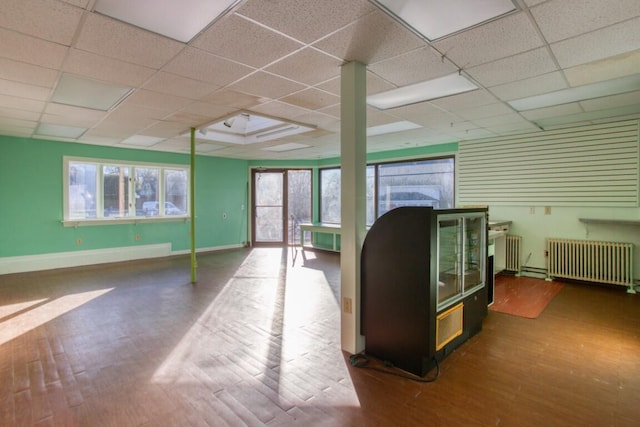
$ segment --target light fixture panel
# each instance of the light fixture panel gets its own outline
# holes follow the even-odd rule
[[[132,0],[97,0],[94,7],[94,11],[182,42],[187,43],[212,22],[227,11],[237,4],[239,0]]]
[[[518,111],[524,111],[582,101],[636,91],[640,89],[640,74],[637,74],[629,76],[560,90],[548,93],[515,100],[507,102]]]
[[[152,146],[164,140],[164,138],[157,137],[144,135],[132,135],[121,142],[122,144],[129,145],[148,147]]]
[[[374,0],[379,6],[393,17],[406,25],[429,41],[440,39],[511,13],[518,9],[512,0]]]
[[[366,102],[370,105],[380,109],[387,109],[416,103],[426,101],[475,90],[479,87],[460,73],[455,73],[446,76],[402,87],[368,96]]]
[[[371,137],[372,136],[381,135],[391,133],[398,132],[420,128],[423,126],[409,121],[399,121],[381,125],[369,127],[367,129],[367,136]]]
[[[86,108],[103,111],[108,111],[123,100],[126,96],[132,92],[134,88],[123,86],[114,85],[83,78],[71,74],[63,73],[52,96],[51,101],[62,104]]]
[[[38,136],[73,139],[76,139],[83,135],[87,130],[87,128],[83,128],[70,126],[58,125],[54,124],[40,123],[37,127],[34,134]]]

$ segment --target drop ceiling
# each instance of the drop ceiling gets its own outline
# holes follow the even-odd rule
[[[319,159],[340,155],[340,65],[355,60],[367,65],[367,95],[459,73],[476,83],[478,90],[389,109],[367,108],[368,150],[372,152],[528,132],[606,121],[640,118],[640,0],[515,0],[516,12],[432,42],[420,36],[368,0],[242,0],[186,43],[120,21],[95,11],[96,0],[2,0],[0,14],[0,135],[70,141],[77,143],[173,152],[189,152],[189,131],[243,113],[272,117],[309,126],[313,130],[253,144],[241,144],[197,138],[196,151],[203,155],[247,159]],[[120,88],[124,96],[108,108],[80,107],[61,102],[60,87],[72,79]],[[595,91],[593,98],[519,111],[519,100],[582,86],[586,92],[594,83],[617,80],[630,88],[610,94]]]

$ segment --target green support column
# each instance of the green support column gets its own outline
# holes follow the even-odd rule
[[[191,128],[190,137],[190,211],[191,215],[190,228],[191,254],[191,283],[195,285],[197,278],[196,270],[197,270],[196,248],[195,237],[195,224],[196,220],[195,207],[195,132],[196,128]]]

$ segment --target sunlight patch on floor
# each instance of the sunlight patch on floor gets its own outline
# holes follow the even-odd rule
[[[93,291],[67,295],[58,298],[34,308],[0,323],[0,346],[34,329],[99,297],[112,290],[112,288]],[[32,306],[39,303],[45,300],[38,300],[23,304]]]

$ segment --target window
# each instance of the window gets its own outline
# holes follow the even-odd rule
[[[397,207],[408,206],[431,206],[437,209],[454,208],[454,157],[430,159],[368,165],[366,173],[366,225],[372,225],[376,218]],[[341,181],[339,168],[320,169],[320,221],[330,223],[340,223],[340,189]]]
[[[378,167],[378,216],[382,215],[388,211],[397,207],[408,206],[430,206],[436,209],[442,209],[453,208],[454,204],[453,186],[454,180],[454,158],[449,158],[381,164]]]
[[[157,218],[168,217],[188,217],[189,172],[188,168],[174,165],[140,164],[123,163],[90,159],[78,159],[65,157],[63,161],[65,179],[64,192],[64,220],[76,224],[80,221],[87,222],[100,220]]]
[[[320,170],[320,221],[324,223],[332,223],[339,224],[341,221],[341,172],[339,168],[334,168],[330,169],[324,169]]]

